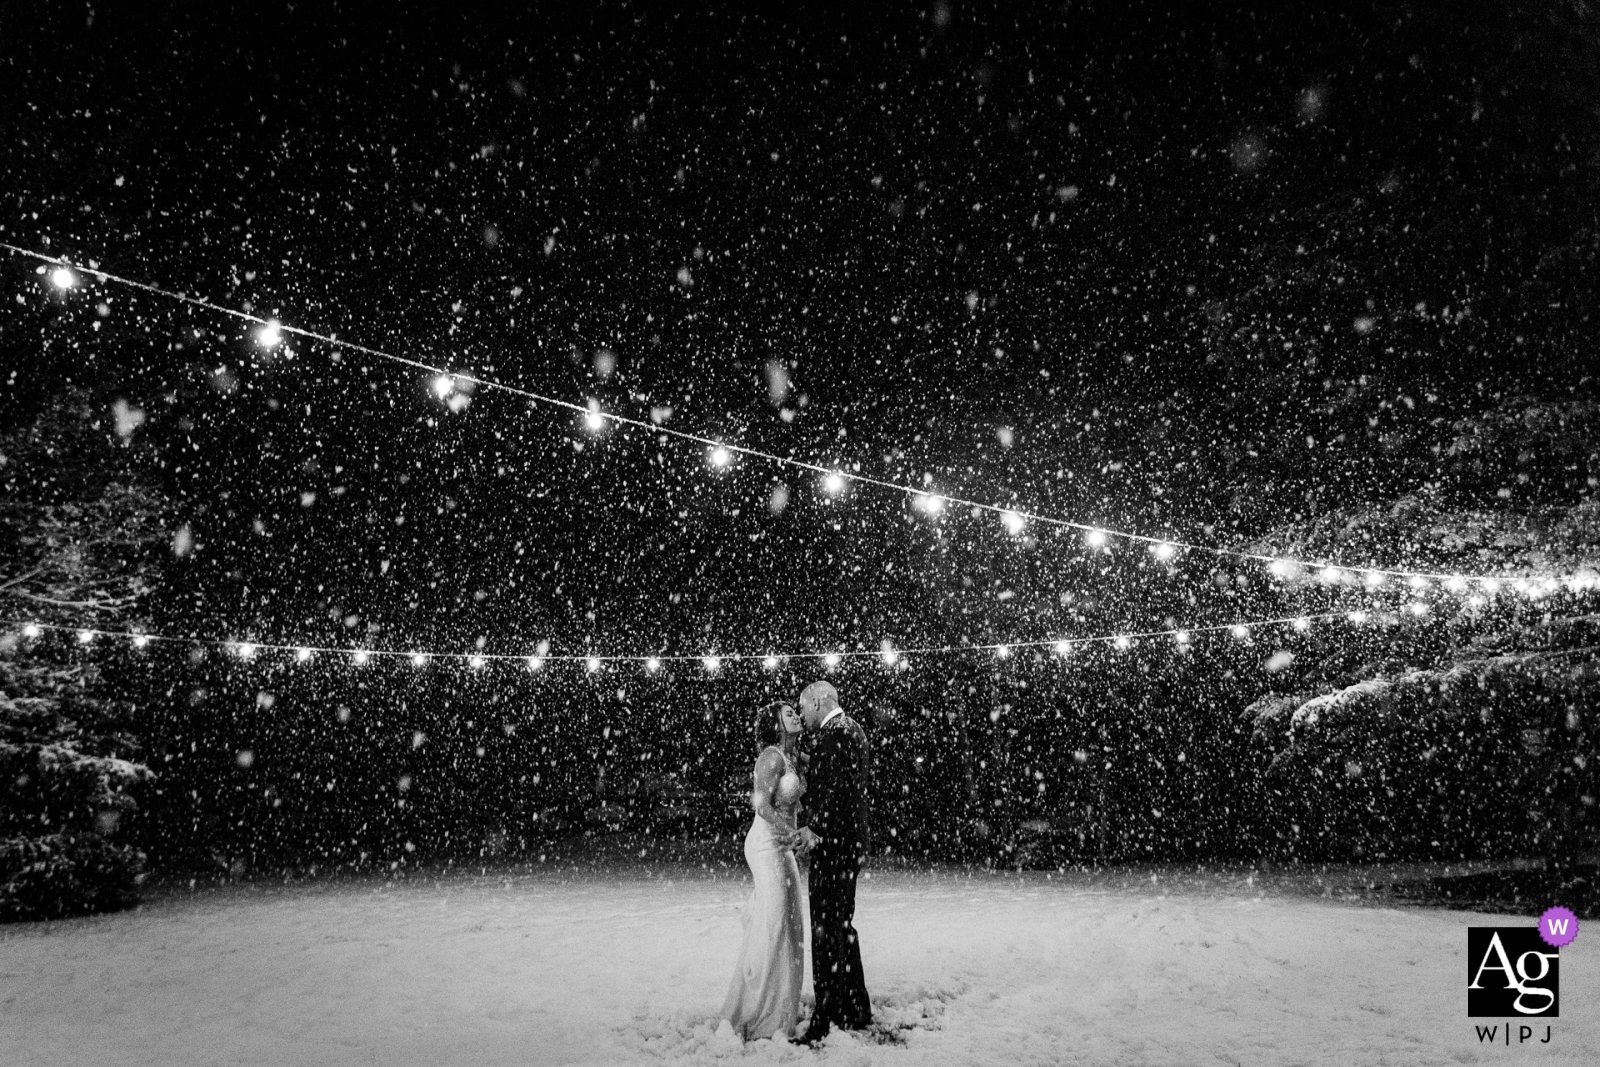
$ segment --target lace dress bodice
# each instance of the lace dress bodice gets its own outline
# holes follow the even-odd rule
[[[792,814],[805,791],[805,784],[799,775],[792,761],[779,748],[779,752],[783,759],[784,771],[773,790],[772,803],[774,807],[786,814]]]

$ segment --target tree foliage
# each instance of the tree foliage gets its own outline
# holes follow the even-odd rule
[[[113,410],[76,389],[50,402],[33,420],[0,436],[0,557],[7,561],[0,577],[0,604],[10,623],[0,638],[0,920],[50,918],[128,906],[133,900],[145,857],[125,840],[125,822],[138,808],[137,793],[152,774],[142,762],[135,703],[114,677],[118,667],[73,632],[125,627],[150,587],[151,552],[163,537],[161,495],[139,477],[136,453],[127,443],[137,416],[124,405]]]

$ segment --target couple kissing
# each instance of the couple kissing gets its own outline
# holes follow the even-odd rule
[[[803,689],[795,707],[783,701],[761,708],[755,722],[756,757],[750,803],[755,814],[743,846],[755,885],[741,916],[744,938],[721,1015],[745,1041],[780,1035],[814,1045],[833,1028],[862,1029],[871,1023],[872,1011],[862,969],[858,936],[853,925],[857,877],[870,841],[868,798],[869,751],[865,732],[842,710],[834,686],[820,680]],[[804,1033],[798,1033],[807,910],[812,931],[813,1011]],[[802,734],[808,738],[810,751],[802,774],[799,751]],[[797,856],[809,859],[809,888],[802,880]],[[801,797],[808,822],[800,825]]]

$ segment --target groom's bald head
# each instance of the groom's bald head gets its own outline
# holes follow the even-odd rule
[[[814,730],[820,727],[823,718],[838,706],[837,691],[833,685],[825,681],[817,681],[807,686],[800,694],[798,702],[802,718],[808,730]]]

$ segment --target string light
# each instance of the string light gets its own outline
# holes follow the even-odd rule
[[[1408,610],[1414,615],[1419,617],[1427,613],[1429,609],[1426,603],[1419,601],[1413,601],[1408,606]]]
[[[913,499],[913,505],[931,516],[937,516],[943,509],[945,499],[937,495],[924,492],[918,492]]]
[[[256,334],[257,343],[263,348],[270,349],[277,347],[282,342],[282,333],[281,324],[274,320],[268,320]]]
[[[352,663],[361,667],[377,656],[401,658],[419,667],[431,660],[457,660],[477,671],[498,660],[523,662],[531,672],[541,670],[547,658],[583,663],[589,673],[598,673],[608,663],[636,663],[654,674],[669,660],[699,660],[709,672],[718,673],[727,662],[748,660],[774,671],[785,658],[819,660],[828,671],[839,667],[846,657],[879,656],[885,665],[905,669],[914,654],[956,654],[986,650],[1001,659],[1014,658],[1021,648],[1051,648],[1064,660],[1078,643],[1103,643],[1125,650],[1142,640],[1169,636],[1181,648],[1191,644],[1195,634],[1226,631],[1243,640],[1257,627],[1282,626],[1304,631],[1317,620],[1343,618],[1356,625],[1368,621],[1372,615],[1362,610],[1305,616],[1264,619],[1191,628],[1053,638],[978,645],[965,644],[898,649],[886,640],[877,651],[810,653],[721,654],[698,656],[625,655],[603,656],[588,654],[549,657],[543,653],[529,656],[415,651],[408,652],[329,648],[215,640],[197,642],[225,648],[246,659],[256,652],[275,649],[293,653],[297,662],[306,663],[318,652],[347,653]],[[72,632],[85,644],[96,636],[125,637],[140,648],[152,641],[196,644],[193,638],[170,637],[138,631],[110,631],[74,630],[70,626],[1,620],[21,627],[23,633],[38,637],[45,629]],[[1424,601],[1407,606],[1420,615],[1431,610]],[[549,642],[540,642],[541,651]]]
[[[836,496],[843,492],[846,483],[844,477],[837,471],[829,471],[823,479],[824,490],[830,495]]]
[[[1320,577],[1322,581],[1328,584],[1335,584],[1341,581],[1344,576],[1344,571],[1336,566],[1325,566],[1320,572]]]
[[[1169,542],[1162,541],[1152,545],[1149,549],[1157,559],[1162,562],[1168,562],[1176,555],[1177,549],[1175,545]]]
[[[1374,570],[1368,570],[1364,577],[1364,582],[1367,588],[1371,589],[1375,589],[1383,585],[1385,580],[1385,576],[1382,572]]]
[[[447,398],[454,389],[454,381],[452,376],[447,374],[440,374],[433,378],[430,384],[432,392],[441,400]]]
[[[1015,536],[1021,534],[1025,528],[1027,521],[1023,515],[1015,511],[1006,511],[1002,513],[1002,521],[1009,533]]]
[[[1485,593],[1492,595],[1497,594],[1501,588],[1501,583],[1495,578],[1489,577],[1481,580],[1481,585]]]
[[[683,439],[823,474],[830,493],[846,479],[927,498],[928,511],[941,511],[945,503],[996,512],[1013,511],[1027,521],[1084,531],[1092,548],[1106,547],[1108,536],[1150,544],[1166,540],[1128,531],[1107,531],[1078,522],[956,497],[936,497],[905,485],[861,474],[833,471],[814,463],[739,445],[726,445],[707,437],[663,426],[656,422],[600,412],[598,401],[591,399],[583,405],[486,379],[457,373],[455,382],[504,391],[543,405],[563,408],[584,414],[588,429],[598,433],[610,422]],[[249,313],[94,268],[78,268],[104,282],[115,283],[276,330],[279,335],[294,334],[435,375],[449,375],[441,368],[334,336],[287,325]],[[1276,576],[1284,577],[1296,566],[1337,567],[1330,563],[1288,560],[1261,553],[1174,541],[1174,548],[1266,563]],[[0,241],[0,249],[53,266],[51,281],[61,288],[78,284],[71,265],[63,258]],[[1368,568],[1369,582],[1372,575],[1445,579],[1483,580],[1484,576],[1416,571],[1398,568]]]
[[[726,447],[719,445],[710,451],[709,456],[709,460],[712,466],[719,469],[727,467],[732,461],[732,455]]]

